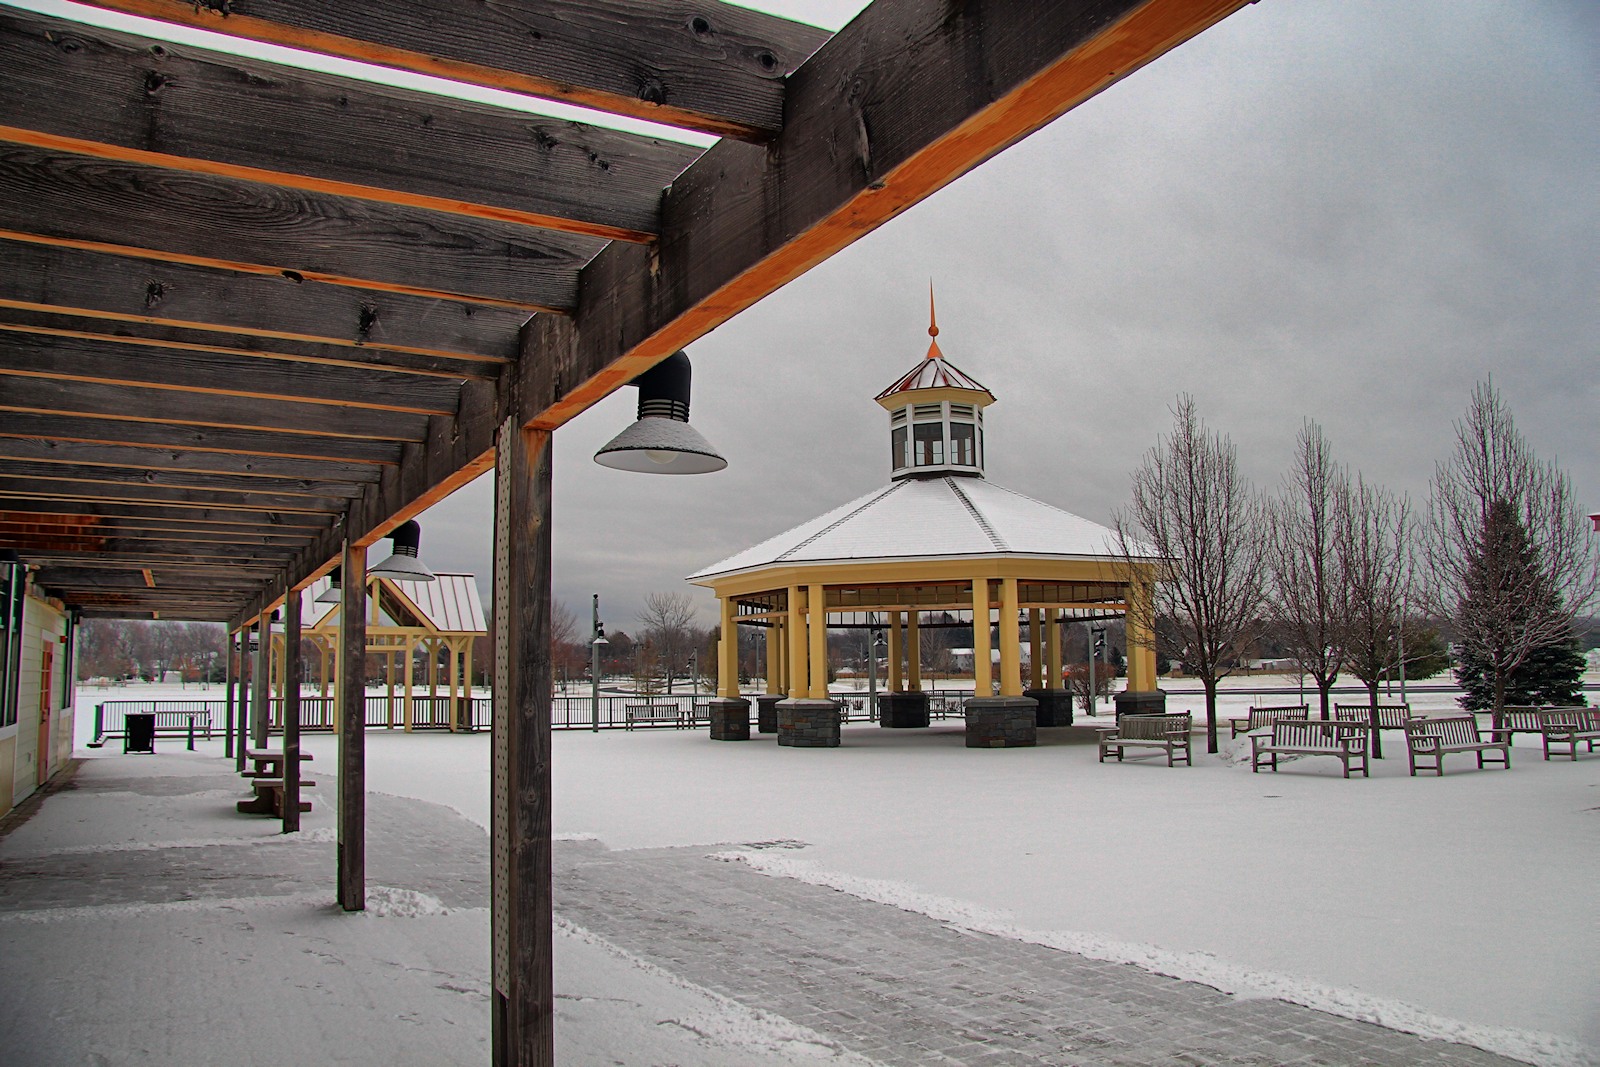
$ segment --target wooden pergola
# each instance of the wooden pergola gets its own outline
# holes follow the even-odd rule
[[[101,8],[719,134],[707,149],[99,29],[6,8],[0,17],[0,542],[34,568],[34,582],[82,616],[217,620],[241,635],[282,604],[289,656],[298,656],[300,588],[342,564],[345,655],[362,654],[366,548],[479,474],[496,470],[494,607],[493,1044],[496,1064],[552,1062],[549,727],[550,442],[554,430],[621,385],[1022,137],[1241,7],[1248,0],[878,0],[837,35],[709,0],[505,0],[491,5],[412,0],[337,6],[308,0],[100,0]],[[338,898],[350,910],[365,902],[362,717],[345,714],[340,737]],[[359,676],[346,671],[340,698],[359,707]]]

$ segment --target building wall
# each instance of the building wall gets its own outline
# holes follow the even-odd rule
[[[40,760],[46,764],[47,775],[56,772],[71,754],[72,728],[70,712],[63,708],[66,675],[67,647],[61,640],[66,630],[66,617],[44,600],[29,595],[24,606],[22,651],[18,681],[18,722],[9,729],[10,759],[5,759],[6,740],[0,740],[0,760],[7,768],[0,771],[0,811],[8,810],[38,788]],[[43,693],[42,665],[46,646],[51,647],[51,674],[48,694]],[[40,752],[41,714],[49,718],[49,741],[45,751]],[[40,699],[45,698],[43,714]]]

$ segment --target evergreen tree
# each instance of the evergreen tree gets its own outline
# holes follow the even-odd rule
[[[1572,706],[1582,704],[1581,677],[1587,663],[1575,637],[1564,641],[1536,647],[1507,678],[1504,699],[1507,706]],[[1494,704],[1494,678],[1482,658],[1469,648],[1464,648],[1454,674],[1464,693],[1457,701],[1468,711],[1491,710]]]

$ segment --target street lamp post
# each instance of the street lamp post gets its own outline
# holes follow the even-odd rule
[[[1091,626],[1088,656],[1088,681],[1087,712],[1089,716],[1096,716],[1096,695],[1095,662],[1097,654],[1104,648],[1104,642],[1105,628],[1096,628]]]
[[[878,714],[877,703],[877,665],[878,649],[883,638],[881,632],[874,626],[870,626],[869,631],[869,644],[868,667],[869,691],[868,713],[869,721],[875,718],[882,719]]]
[[[596,592],[593,597],[591,657],[592,730],[598,732],[600,725],[600,700],[599,696],[600,674],[600,648],[610,643],[605,638],[604,630],[599,615],[599,596]]]
[[[698,665],[698,649],[692,649],[690,655],[690,665],[691,697],[692,699],[698,696],[698,686],[699,682]]]

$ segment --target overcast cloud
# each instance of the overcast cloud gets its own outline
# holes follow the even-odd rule
[[[1169,404],[1180,391],[1194,394],[1205,421],[1236,441],[1245,470],[1259,486],[1276,486],[1303,417],[1321,421],[1341,461],[1420,501],[1476,381],[1491,373],[1540,455],[1561,460],[1588,510],[1600,511],[1596,251],[1600,246],[1600,8],[1585,2],[1270,0],[1247,8],[1039,132],[696,343],[693,423],[729,457],[726,472],[688,479],[634,475],[597,467],[592,452],[632,420],[636,391],[624,388],[555,435],[555,593],[581,614],[598,591],[609,626],[628,630],[646,592],[686,588],[681,577],[887,481],[887,416],[870,399],[926,352],[926,285],[936,283],[943,353],[1000,398],[987,417],[990,479],[1102,523],[1127,499],[1130,471],[1170,424]],[[474,570],[488,591],[492,494],[485,478],[424,515],[424,557],[437,568]],[[835,27],[858,5],[760,5]],[[707,625],[715,616],[710,595],[695,589]]]

